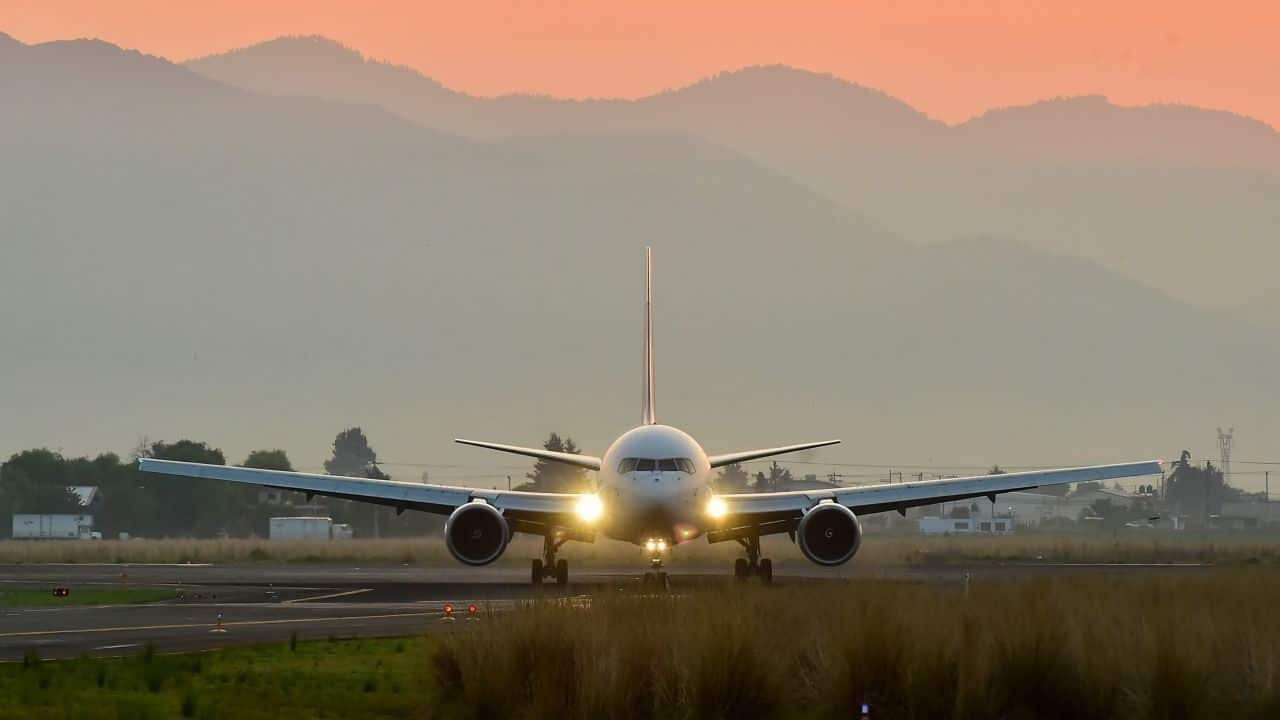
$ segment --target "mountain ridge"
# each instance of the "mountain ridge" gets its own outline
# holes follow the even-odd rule
[[[1208,417],[1277,438],[1272,370],[1280,361],[1276,337],[1186,302],[1087,258],[1049,252],[1017,240],[966,239],[931,245],[909,242],[865,221],[856,210],[743,152],[694,134],[559,133],[481,142],[424,127],[374,105],[257,94],[193,76],[180,87],[139,82],[126,55],[95,68],[48,61],[45,50],[28,62],[0,64],[7,104],[23,112],[0,114],[0,206],[11,263],[0,264],[0,304],[23,311],[0,315],[6,349],[0,394],[23,414],[0,414],[1,451],[52,444],[76,453],[131,446],[138,436],[202,438],[239,456],[256,446],[287,447],[299,464],[317,465],[337,429],[361,423],[386,457],[475,464],[448,439],[477,429],[514,442],[535,442],[553,428],[594,449],[634,421],[643,246],[654,246],[661,418],[689,429],[709,447],[762,446],[786,434],[844,436],[892,457],[950,456],[1028,465],[1068,448],[1090,463],[1194,448]]]

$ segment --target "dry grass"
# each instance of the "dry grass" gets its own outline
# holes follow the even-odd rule
[[[1120,581],[1098,577],[975,584],[968,592],[918,584],[874,582],[764,589],[752,585],[678,598],[619,597],[599,599],[589,611],[549,603],[495,617],[441,640],[429,659],[446,703],[437,715],[483,718],[625,718],[856,717],[859,704],[870,703],[873,718],[1280,718],[1280,616],[1273,608],[1280,591],[1280,572],[1233,570],[1180,578],[1144,576]]]
[[[873,566],[940,565],[1010,562],[1207,562],[1223,564],[1280,565],[1280,544],[1275,536],[1248,534],[1153,533],[1148,530],[1117,534],[1026,534],[998,537],[927,537],[915,535],[869,535],[854,563]],[[439,537],[326,541],[273,541],[251,539],[87,541],[0,541],[0,563],[310,562],[429,565],[454,562]],[[642,561],[642,552],[636,547],[620,542],[602,541],[594,544],[568,543],[562,554],[576,565],[634,565]],[[668,561],[675,568],[705,564],[729,564],[741,551],[735,543],[708,544],[700,539],[674,549]],[[518,535],[499,563],[523,564],[540,553],[541,539]],[[764,551],[780,564],[806,562],[784,535],[764,539]]]

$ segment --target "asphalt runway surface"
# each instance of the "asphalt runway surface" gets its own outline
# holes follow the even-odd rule
[[[149,644],[158,652],[205,650],[237,644],[285,642],[294,634],[303,639],[393,636],[452,631],[462,626],[468,605],[474,602],[486,612],[500,612],[536,598],[561,598],[584,605],[603,593],[637,592],[642,572],[635,568],[572,568],[568,586],[531,586],[524,565],[419,567],[403,566],[358,567],[332,564],[244,565],[67,565],[0,565],[0,590],[26,588],[51,591],[55,586],[76,589],[129,587],[172,591],[174,598],[147,604],[16,608],[0,608],[0,661],[19,660],[32,650],[42,658],[138,654]],[[856,562],[835,570],[803,565],[781,565],[775,569],[775,585],[851,580],[908,580],[960,587],[967,574],[971,581],[1080,573],[1197,573],[1210,568],[1202,565],[1016,564],[964,567],[861,567]],[[674,593],[734,584],[731,568],[670,568]],[[453,603],[458,622],[443,621],[445,603]]]

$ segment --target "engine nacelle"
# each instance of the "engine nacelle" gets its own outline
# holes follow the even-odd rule
[[[818,565],[831,566],[843,564],[853,557],[859,549],[862,537],[860,522],[852,511],[844,506],[831,501],[815,506],[804,515],[797,528],[796,541],[805,557]]]
[[[447,546],[452,555],[462,563],[475,566],[486,565],[498,559],[506,549],[510,536],[510,529],[505,519],[497,509],[485,502],[470,502],[455,509],[447,519],[444,532]]]

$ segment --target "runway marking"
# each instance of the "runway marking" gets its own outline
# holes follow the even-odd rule
[[[340,592],[317,596],[295,599],[282,602],[279,604],[288,605],[319,600],[350,596],[370,592],[374,588],[365,588]]]
[[[44,636],[89,633],[127,632],[157,630],[208,628],[213,627],[215,623],[203,622],[144,626],[104,627],[92,628],[27,631],[0,633],[0,638]],[[416,612],[390,613],[367,615],[261,620],[224,622],[223,627],[240,627],[283,624],[388,619],[410,617],[426,617],[440,613],[420,611]]]
[[[94,651],[107,650],[125,649],[128,648],[139,647],[139,643],[125,643],[127,644],[106,645],[93,648]]]

